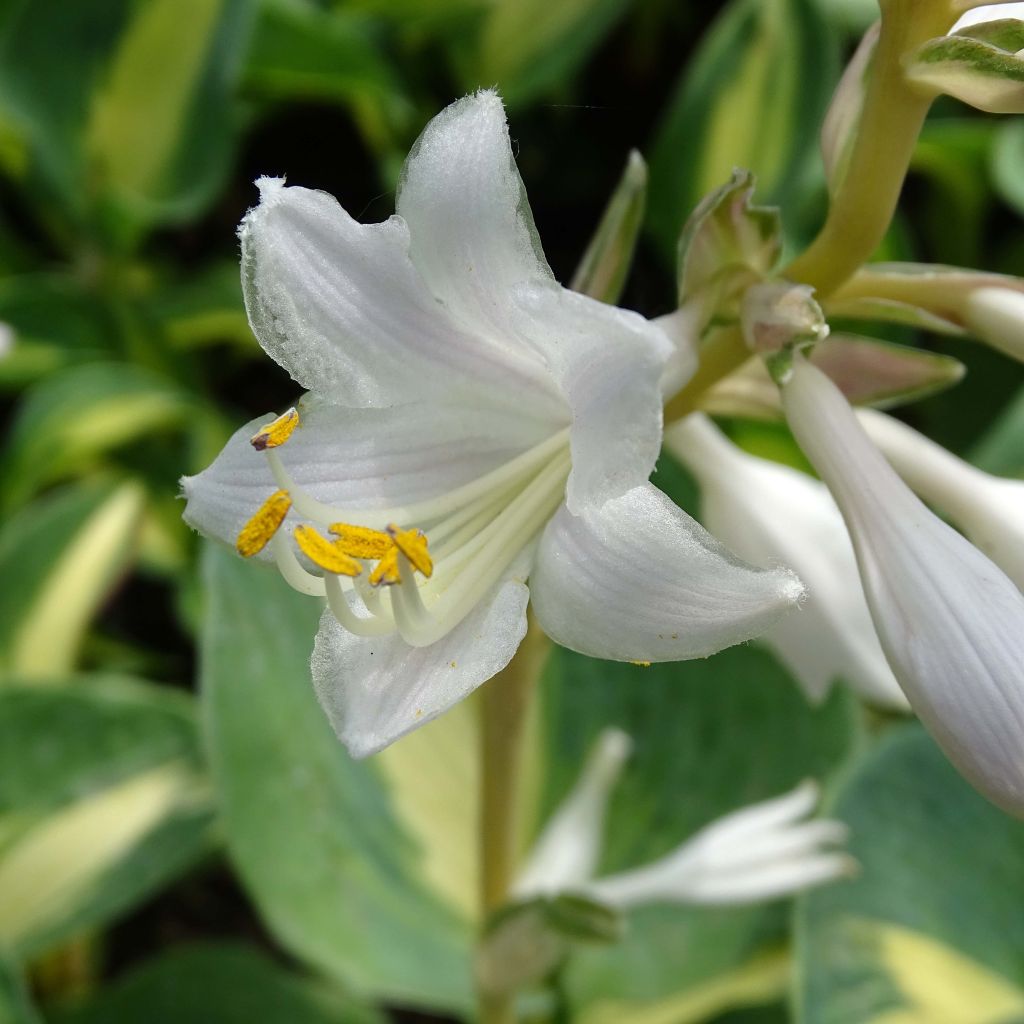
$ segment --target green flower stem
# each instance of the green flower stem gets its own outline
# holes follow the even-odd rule
[[[784,277],[814,286],[819,296],[825,296],[836,290],[869,259],[883,239],[894,214],[913,151],[933,97],[915,92],[906,82],[902,67],[903,56],[926,40],[944,34],[955,19],[951,4],[942,0],[907,0],[883,4],[882,28],[871,68],[862,114],[848,168],[833,200],[825,223],[816,239],[784,272]]]
[[[531,704],[550,644],[531,617],[526,637],[512,660],[505,669],[480,689],[481,729],[480,855],[481,859],[481,902],[485,919],[507,901],[519,856],[521,844],[520,828],[521,784],[523,777],[524,744]],[[480,992],[479,998],[480,1024],[514,1024],[516,1019],[512,994]]]
[[[666,403],[664,409],[664,422],[666,426],[696,411],[704,394],[715,384],[741,366],[751,357],[751,352],[745,343],[739,327],[722,328],[711,334],[701,348],[699,367],[686,386]]]

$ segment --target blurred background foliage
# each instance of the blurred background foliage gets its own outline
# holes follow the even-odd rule
[[[825,208],[817,129],[843,61],[876,11],[872,0],[138,0],[0,0],[0,393],[4,414],[0,504],[0,1024],[156,1022],[310,1024],[443,1018],[469,1013],[475,905],[475,719],[467,704],[367,763],[351,763],[327,727],[309,687],[307,661],[318,609],[269,574],[200,545],[181,522],[177,478],[206,466],[237,423],[292,402],[295,387],[257,348],[242,310],[234,232],[262,173],[330,191],[364,221],[388,216],[403,156],[428,118],[461,93],[496,83],[508,103],[513,141],[551,264],[568,281],[632,148],[650,161],[647,219],[623,303],[652,316],[673,308],[675,239],[688,210],[738,164],[759,174],[761,201],[782,203],[790,248],[810,238]],[[790,904],[722,911],[648,907],[617,943],[579,947],[528,1006],[535,1019],[610,1024],[726,1024],[1007,1021],[1024,1019],[1024,833],[966,788],[915,727],[871,718],[840,688],[822,708],[809,708],[779,665],[754,643],[704,662],[639,670],[555,652],[532,745],[529,817],[535,826],[571,784],[588,744],[606,723],[627,728],[639,744],[613,808],[604,868],[622,868],[663,852],[716,815],[814,776],[825,780],[834,813],[851,822],[863,877]],[[919,144],[904,204],[884,255],[1024,273],[1024,120],[981,117],[949,101],[938,106]],[[1020,369],[977,347],[891,330],[889,337],[955,353],[971,370],[962,386],[906,411],[917,427],[992,471],[1024,475],[1024,397]],[[780,460],[798,459],[788,435],[773,426],[731,423],[736,441]],[[693,483],[665,460],[655,480],[691,510],[699,508]]]

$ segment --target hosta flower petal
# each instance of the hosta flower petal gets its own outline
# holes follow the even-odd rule
[[[756,569],[736,559],[698,524],[656,488],[647,483],[576,517],[563,506],[548,524],[541,539],[530,587],[539,624],[556,642],[584,654],[622,661],[665,661],[704,657],[764,632],[797,603],[804,592],[800,581],[786,569]]]
[[[871,410],[862,410],[858,415],[862,424],[896,470],[916,493],[943,512],[1024,591],[1024,481],[995,477],[972,466],[896,419]]]
[[[322,617],[312,656],[312,673],[317,696],[339,738],[354,757],[360,758],[378,751],[447,710],[508,665],[527,629],[526,610],[529,592],[520,579],[506,579],[451,632],[429,647],[410,647],[396,633],[379,637],[358,637],[345,630],[328,610]]]
[[[551,434],[551,424],[491,408],[421,403],[384,409],[351,409],[308,398],[301,403],[301,425],[287,442],[287,471],[302,489],[321,501],[367,509],[405,504],[449,491],[476,478]],[[250,437],[274,416],[270,414],[253,420],[235,433],[213,463],[201,473],[181,481],[188,503],[183,517],[192,527],[233,545],[243,525],[277,486],[266,459],[250,445]]]
[[[759,566],[783,564],[793,567],[807,588],[807,598],[759,639],[788,667],[813,701],[823,699],[837,678],[849,683],[869,701],[903,710],[908,704],[886,661],[875,632],[859,578],[853,549],[837,506],[825,486],[798,470],[744,453],[703,416],[693,414],[666,431],[666,447],[694,473],[701,487],[701,519],[713,535],[746,561]]]
[[[486,390],[494,402],[507,402],[510,389],[527,408],[544,406],[547,385],[537,361],[497,340],[475,336],[440,305],[411,263],[409,230],[401,217],[371,225],[358,224],[329,194],[285,185],[280,179],[260,179],[261,202],[245,216],[240,228],[243,288],[250,323],[262,347],[305,389],[327,395],[338,404],[373,407]]]
[[[599,503],[645,482],[653,469],[661,445],[662,411],[660,380],[664,366],[675,348],[661,328],[639,316],[553,285],[519,287],[514,292],[522,335],[538,348],[565,395],[572,414],[571,452],[572,468],[567,487],[567,504],[576,513],[587,503]]]
[[[986,796],[1009,813],[1024,815],[1024,599],[1014,583],[968,540],[939,519],[909,490],[864,432],[844,398],[826,376],[799,357],[782,392],[786,414],[797,440],[836,498],[854,543],[870,610],[888,660],[913,707],[953,763]]]
[[[631,751],[633,741],[619,729],[606,729],[601,733],[574,787],[549,819],[515,882],[514,895],[519,898],[576,889],[593,877],[601,852],[605,818],[610,794]]]
[[[524,189],[513,157],[502,100],[494,91],[482,91],[451,104],[428,124],[405,163],[396,201],[397,212],[409,226],[412,241],[411,256],[430,289],[467,328],[489,337],[517,337],[516,314],[510,307],[510,289],[525,281],[554,281],[544,257]]]
[[[787,795],[740,809],[710,824],[668,855],[644,866],[593,881],[583,891],[597,899],[623,908],[651,902],[677,902],[693,904],[738,904],[780,897],[850,874],[855,864],[847,854],[827,847],[844,842],[847,830],[839,821],[803,821],[817,799],[817,786],[806,782]]]

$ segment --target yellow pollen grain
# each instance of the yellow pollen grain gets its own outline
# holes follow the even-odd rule
[[[299,525],[294,532],[295,540],[300,550],[319,567],[333,574],[354,577],[360,575],[362,568],[360,563],[340,549],[336,543],[324,537],[312,527],[307,525]]]
[[[336,544],[342,551],[354,558],[376,560],[385,557],[393,548],[395,543],[387,533],[369,528],[339,522],[329,525],[329,531],[337,537]]]
[[[420,530],[415,529],[402,531],[392,524],[388,526],[387,532],[393,539],[396,546],[408,560],[411,566],[425,577],[429,578],[433,571],[433,562],[428,549],[428,543],[426,535]]]
[[[251,445],[258,451],[275,448],[285,443],[299,425],[300,419],[297,409],[293,407],[270,423],[263,426],[250,440]]]
[[[371,585],[375,586],[396,584],[400,582],[400,574],[398,562],[399,549],[393,545],[372,571],[368,578]]]
[[[240,555],[247,558],[259,553],[276,533],[291,507],[291,499],[286,490],[278,490],[267,499],[256,513],[245,525],[239,534],[236,543],[236,548]]]

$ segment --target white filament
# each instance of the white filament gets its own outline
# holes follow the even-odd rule
[[[442,496],[409,505],[367,512],[337,508],[315,500],[296,486],[276,450],[266,453],[277,484],[289,492],[295,511],[325,526],[340,521],[378,529],[391,522],[425,527],[436,566],[432,577],[420,585],[406,557],[399,553],[400,582],[381,590],[370,585],[365,573],[347,584],[335,574],[314,575],[304,568],[283,531],[274,536],[272,550],[284,580],[301,593],[326,598],[331,611],[345,629],[359,636],[378,636],[397,631],[410,646],[423,647],[434,643],[458,625],[506,572],[526,545],[537,535],[563,499],[570,466],[567,429],[562,431],[502,466]]]

